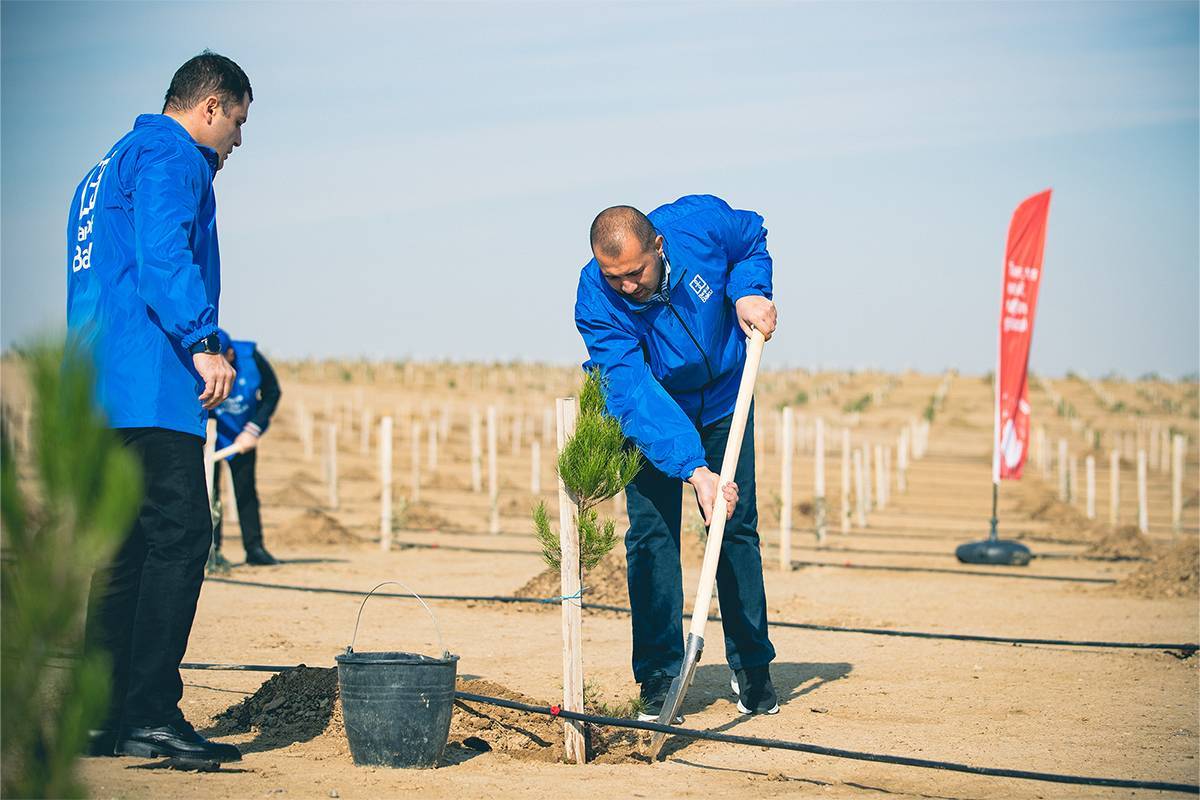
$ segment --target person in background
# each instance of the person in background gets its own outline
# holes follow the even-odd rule
[[[237,373],[236,381],[227,399],[212,413],[217,421],[217,450],[236,445],[238,452],[226,458],[230,469],[247,565],[262,566],[274,565],[280,563],[264,546],[259,500],[256,485],[256,462],[258,441],[267,429],[281,397],[281,390],[274,370],[252,341],[232,340],[224,330],[217,330],[223,355]],[[213,548],[209,566],[210,570],[224,570],[230,566],[222,554],[222,521],[219,517],[213,532]],[[220,499],[220,464],[215,463],[213,480],[213,498]]]

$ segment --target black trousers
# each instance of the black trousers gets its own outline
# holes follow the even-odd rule
[[[235,455],[228,461],[231,473],[244,549],[248,552],[252,549],[263,546],[263,536],[259,500],[256,487],[256,464],[257,450],[252,450],[246,453]],[[217,462],[214,466],[213,487],[214,497],[220,499],[220,466]],[[220,550],[222,543],[222,521],[218,521],[213,534],[215,547]]]
[[[203,440],[199,437],[160,428],[130,428],[116,431],[142,465],[145,495],[131,531],[108,568],[93,576],[85,641],[88,648],[102,650],[111,656],[112,690],[106,728],[160,725],[183,718],[178,706],[184,689],[178,667],[184,656],[200,592],[212,531],[203,466]]]
[[[633,642],[632,666],[636,682],[643,683],[655,673],[678,676],[684,656],[683,600],[680,549],[682,498],[680,479],[669,477],[647,462],[626,490],[630,528],[626,535],[628,589],[630,598]],[[734,479],[739,489],[739,501],[724,531],[716,576],[727,663],[734,670],[766,665],[776,657],[769,636],[757,522],[753,422],[753,407],[748,419]],[[732,415],[698,430],[709,469],[719,474],[729,433]]]

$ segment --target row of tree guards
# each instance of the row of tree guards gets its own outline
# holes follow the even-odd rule
[[[1148,450],[1143,447],[1110,450],[1108,454],[1108,472],[1109,524],[1115,527],[1121,523],[1121,478],[1123,464],[1130,464],[1136,467],[1136,525],[1145,535],[1150,529],[1148,490],[1148,473],[1153,468],[1170,475],[1171,507],[1171,528],[1173,533],[1180,533],[1183,521],[1183,478],[1186,467],[1187,437],[1180,433],[1171,434],[1165,428],[1148,439],[1154,446]],[[1090,520],[1097,519],[1097,479],[1096,456],[1089,451],[1084,457],[1084,491],[1079,490],[1079,454],[1071,451],[1068,439],[1060,437],[1053,452],[1048,448],[1045,428],[1039,428],[1033,442],[1032,457],[1045,481],[1052,481],[1052,461],[1056,470],[1057,497],[1062,502],[1077,505],[1082,501],[1085,516]],[[1132,434],[1115,436],[1115,441],[1131,445]]]
[[[899,430],[895,445],[855,441],[849,428],[841,428],[836,447],[828,450],[838,453],[840,462],[840,488],[838,512],[838,526],[842,534],[848,533],[855,527],[867,527],[869,514],[874,510],[887,508],[893,483],[898,493],[907,492],[907,472],[911,462],[922,458],[927,451],[930,425],[927,420],[915,420]],[[780,497],[779,568],[786,571],[792,569],[793,477],[795,418],[792,407],[783,407],[781,414],[780,437],[781,471]],[[823,418],[817,417],[812,426],[811,450],[813,462],[813,502],[814,530],[818,544],[824,544],[829,528],[829,506],[826,489],[826,428]],[[810,450],[802,435],[802,450]]]
[[[843,532],[867,526],[870,512],[887,506],[893,487],[898,494],[906,491],[908,467],[923,456],[928,446],[929,421],[914,418],[893,437],[875,432],[857,438],[849,428],[830,429],[821,418],[808,419],[788,406],[774,415],[774,436],[764,440],[780,455],[780,567],[790,564],[794,508],[794,466],[796,453],[811,455],[813,466],[813,532],[822,544],[831,526]],[[1172,530],[1181,530],[1183,517],[1183,476],[1186,466],[1188,438],[1156,423],[1138,431],[1108,432],[1102,437],[1087,429],[1085,442],[1111,441],[1117,445],[1108,455],[1109,523],[1121,523],[1121,467],[1136,465],[1136,523],[1143,532],[1149,532],[1148,470],[1170,473]],[[394,422],[390,416],[379,421],[374,438],[375,418],[368,408],[356,413],[350,403],[338,407],[329,398],[325,408],[323,467],[330,508],[338,508],[337,454],[340,434],[357,441],[362,454],[370,454],[373,439],[378,443],[385,501],[381,505],[381,534],[389,535],[392,514]],[[1083,488],[1080,484],[1080,454],[1072,453],[1067,438],[1058,438],[1057,449],[1049,447],[1044,425],[1033,436],[1031,459],[1050,482],[1056,463],[1059,500],[1081,506],[1088,520],[1097,518],[1097,456],[1093,451],[1083,456]],[[489,499],[489,532],[500,532],[498,459],[501,426],[496,406],[469,410],[470,471],[471,491],[486,492]],[[451,413],[444,407],[438,413],[408,420],[409,472],[408,503],[420,502],[424,475],[438,470],[439,455],[452,431]],[[542,448],[554,432],[554,412],[545,408],[541,416],[519,412],[504,420],[503,433],[514,458],[529,448],[529,494],[540,495],[543,489]],[[306,460],[314,458],[315,417],[302,402],[298,408],[299,433]],[[840,460],[840,491],[836,508],[827,489],[826,457],[836,454]],[[933,400],[944,399],[948,382],[944,380]]]

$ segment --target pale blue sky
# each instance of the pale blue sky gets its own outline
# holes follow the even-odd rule
[[[782,326],[766,362],[777,365],[989,370],[994,359],[1003,249],[1009,217],[1021,198],[1054,187],[1032,362],[1038,372],[1193,373],[1200,362],[1200,128],[1198,124],[1198,16],[1196,3],[807,4],[695,3],[186,4],[3,2],[1,25],[0,342],[5,348],[64,320],[64,217],[77,180],[143,112],[156,112],[174,69],[205,46],[236,59],[251,77],[256,97],[241,147],[216,179],[224,272],[221,321],[236,337],[255,338],[272,355],[577,361],[584,353],[571,316],[578,271],[588,257],[587,226],[600,208],[626,202],[647,211],[684,193],[714,193],[766,217]]]

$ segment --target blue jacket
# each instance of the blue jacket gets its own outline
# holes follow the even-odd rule
[[[670,265],[669,291],[666,302],[639,303],[625,298],[606,283],[594,258],[581,271],[575,310],[576,325],[585,342],[590,357],[584,368],[598,367],[607,381],[607,409],[621,422],[622,429],[656,468],[682,480],[706,462],[697,429],[732,414],[745,358],[745,339],[735,315],[734,302],[747,295],[772,296],[772,265],[761,215],[733,209],[714,196],[686,196],[647,215],[664,240],[664,254]]]
[[[158,427],[204,436],[206,415],[198,399],[204,385],[194,367],[189,347],[216,330],[220,275],[213,181],[218,162],[215,150],[197,144],[181,125],[165,115],[139,115],[132,130],[118,141],[100,162],[90,169],[75,192],[67,225],[67,321],[72,336],[90,349],[97,369],[97,399],[113,428]]]
[[[260,403],[259,389],[263,378],[254,359],[255,342],[234,340],[230,343],[235,353],[234,367],[236,371],[235,384],[226,400],[214,410],[213,415],[217,421],[217,450],[229,446],[254,418]],[[259,436],[267,430],[265,424],[260,427],[256,425],[252,430]]]

